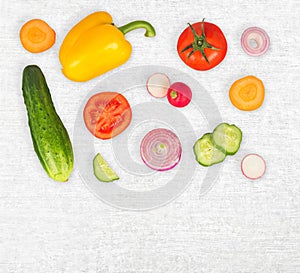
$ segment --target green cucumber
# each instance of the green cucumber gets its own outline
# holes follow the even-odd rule
[[[207,167],[224,161],[226,157],[226,155],[223,151],[218,149],[213,143],[212,141],[211,134],[209,133],[205,133],[201,138],[197,140],[193,147],[194,153],[196,157],[196,160],[203,166]]]
[[[99,152],[94,158],[93,163],[94,175],[95,173],[96,178],[102,182],[111,182],[119,179],[118,175],[115,173],[102,156],[101,156]]]
[[[72,145],[68,133],[56,111],[52,101],[49,89],[47,85],[46,80],[40,68],[35,65],[30,65],[25,67],[23,73],[22,86],[24,101],[27,109],[28,121],[34,149],[42,165],[48,176],[56,181],[63,182],[67,181],[73,169],[74,159]]]
[[[240,144],[242,140],[242,133],[240,129],[235,125],[230,125],[227,123],[220,123],[214,130],[212,134],[212,140],[214,145],[228,155],[233,155],[239,150]]]

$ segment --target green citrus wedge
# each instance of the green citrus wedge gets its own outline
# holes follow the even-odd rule
[[[98,154],[94,157],[93,164],[94,173],[97,179],[102,182],[111,182],[115,180],[118,180],[119,178],[118,176],[101,155],[100,153],[96,153]]]

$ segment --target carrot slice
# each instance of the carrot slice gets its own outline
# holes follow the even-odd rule
[[[20,32],[20,39],[22,44],[24,48],[30,52],[35,53],[43,52],[53,46],[54,42],[55,44],[56,35],[55,31],[44,21],[40,19],[32,19],[24,24],[21,29]]]
[[[231,87],[229,91],[229,96],[231,101],[234,106],[241,110],[246,111],[251,111],[256,109],[260,107],[263,103],[265,94],[263,82],[255,76],[247,76],[234,82]]]

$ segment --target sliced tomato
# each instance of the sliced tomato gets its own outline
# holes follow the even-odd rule
[[[122,94],[115,92],[102,92],[94,95],[88,100],[84,109],[84,121],[88,130],[96,137],[102,139],[109,139],[116,136],[122,132],[128,127],[130,123],[132,118],[132,114],[130,106],[126,98]]]

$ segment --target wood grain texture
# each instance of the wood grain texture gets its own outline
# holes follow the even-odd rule
[[[300,271],[300,203],[299,199],[300,125],[300,79],[299,75],[300,65],[299,1],[237,1],[190,1],[186,0],[152,1],[67,1],[3,0],[1,5],[0,57],[1,93],[0,108],[1,125],[0,188],[0,272],[90,272],[113,273],[195,272],[274,273],[295,273]],[[195,181],[180,197],[170,204],[155,210],[137,213],[115,209],[101,202],[89,191],[81,181],[76,167],[68,183],[62,184],[51,181],[43,171],[33,150],[21,90],[21,72],[27,64],[37,64],[43,69],[57,110],[71,136],[78,107],[88,91],[96,85],[97,79],[81,84],[71,82],[62,75],[57,53],[63,38],[69,29],[82,17],[96,10],[105,10],[111,13],[117,26],[133,20],[142,19],[153,23],[157,32],[156,39],[146,39],[140,30],[128,34],[127,39],[133,44],[133,53],[130,59],[123,67],[132,67],[142,64],[156,64],[174,67],[188,73],[199,81],[210,92],[218,106],[224,120],[239,125],[245,135],[242,152],[226,161],[218,182],[208,194],[199,197],[200,184]],[[228,40],[228,54],[223,63],[214,69],[203,73],[191,70],[182,63],[175,50],[178,36],[188,22],[200,21],[204,17],[220,26]],[[256,75],[263,80],[266,88],[266,97],[263,107],[252,113],[240,112],[232,106],[228,98],[228,89],[233,81],[248,74]],[[18,32],[23,23],[32,18],[43,18],[57,33],[57,42],[49,51],[34,55],[23,49],[18,38]],[[251,26],[258,26],[266,30],[271,40],[271,46],[267,54],[259,58],[248,57],[241,49],[240,37],[244,29]],[[267,171],[263,179],[256,182],[248,182],[242,175],[239,168],[241,157],[248,152],[256,152],[262,155],[267,163]]]

